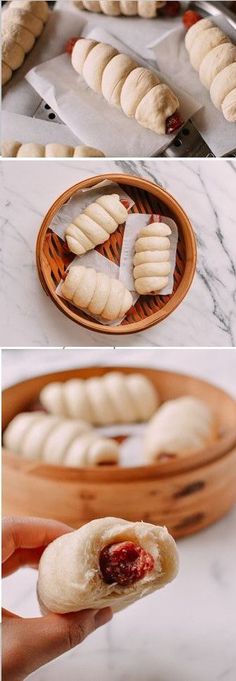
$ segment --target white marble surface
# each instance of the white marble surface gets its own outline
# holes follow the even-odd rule
[[[165,589],[139,602],[114,617],[113,621],[87,639],[83,644],[32,675],[32,681],[101,681],[195,681],[235,681],[236,675],[235,635],[236,621],[236,592],[235,573],[236,551],[235,542],[236,512],[232,511],[229,515],[205,531],[178,542],[180,557],[180,572],[176,580]],[[188,372],[216,383],[236,397],[236,375],[235,350],[191,350],[159,349],[150,351],[115,349],[95,351],[77,350],[3,351],[3,386],[44,371],[60,368],[98,364],[115,364],[144,365]],[[3,605],[24,616],[34,616],[39,614],[35,590],[37,575],[32,569],[21,570],[3,581]]]
[[[114,161],[105,159],[85,161],[25,161],[4,160],[1,164],[2,194],[1,201],[1,328],[0,341],[2,346],[105,346],[112,345],[129,346],[233,346],[236,340],[236,312],[235,308],[236,292],[235,274],[236,270],[236,246],[235,189],[236,167],[234,160],[199,160],[173,161],[165,159]],[[183,303],[167,320],[147,331],[131,336],[117,337],[94,333],[86,330],[64,317],[46,296],[39,282],[35,264],[35,243],[42,219],[51,204],[60,193],[80,179],[108,171],[125,172],[142,176],[160,183],[171,192],[183,206],[193,223],[198,245],[198,259],[197,272],[192,287]]]

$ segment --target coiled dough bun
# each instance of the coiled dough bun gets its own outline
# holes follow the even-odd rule
[[[133,301],[131,294],[121,281],[114,279],[103,273],[97,273],[94,269],[81,266],[74,266],[70,268],[65,280],[61,286],[61,295],[76,306],[107,321],[115,321],[123,318],[132,305]]]
[[[118,423],[128,423],[146,421],[153,416],[159,404],[159,400],[156,390],[150,380],[142,374],[135,373],[127,374],[117,371],[111,371],[100,377],[93,377],[86,380],[77,378],[64,382],[53,382],[46,385],[40,393],[40,401],[44,408],[50,413],[74,419],[80,419],[95,425],[106,425]]]
[[[119,463],[119,446],[114,440],[98,436],[87,422],[71,420],[57,416],[38,412],[26,413],[19,413],[10,423],[4,432],[3,441],[5,447],[23,458],[35,460],[39,459],[51,464],[78,467],[92,465]]]
[[[146,431],[144,442],[144,455],[147,462],[152,463],[161,459],[165,460],[174,456],[184,456],[201,449],[215,440],[217,436],[217,426],[215,418],[208,405],[199,399],[189,396],[185,396],[180,398],[166,402],[161,406],[148,425]]]
[[[156,74],[148,69],[141,67],[132,59],[128,55],[119,53],[110,45],[81,37],[75,44],[72,53],[72,66],[84,79],[89,87],[97,93],[102,95],[110,105],[120,108],[127,116],[134,117],[139,124],[159,134],[166,134],[173,131],[172,124],[172,115],[175,114],[175,126],[179,128],[182,123],[177,113],[179,102],[176,96],[168,86],[162,83]]]
[[[225,34],[208,19],[202,19],[195,24],[188,30],[185,41],[192,66],[199,72],[200,79],[203,84],[210,92],[211,99],[216,108],[222,111],[225,118],[228,122],[236,122],[236,45],[232,43],[227,35]]]
[[[49,16],[49,8],[47,2],[42,0],[12,0],[2,16],[2,82],[4,86],[11,78],[14,70],[18,69],[22,64],[26,55],[33,47],[36,39],[41,34]]]
[[[171,271],[170,258],[170,242],[169,238],[171,231],[169,227],[164,223],[153,222],[142,229],[135,243],[134,269],[133,271],[136,291],[141,295],[155,294],[163,289],[168,284],[168,277]]]
[[[164,586],[176,577],[178,570],[178,556],[175,542],[166,528],[143,522],[131,522],[118,518],[109,518],[105,517],[90,522],[79,529],[58,538],[47,547],[40,559],[37,590],[40,603],[43,609],[57,613],[66,613],[91,608],[98,609],[109,606],[115,611],[119,611],[143,597]],[[116,565],[114,574],[113,565],[114,548],[116,556]],[[139,566],[134,558],[139,556]]]
[[[75,218],[71,224],[65,229],[65,236],[69,250],[78,255],[81,255],[94,248],[99,244],[104,243],[117,228],[117,227],[125,222],[128,214],[127,210],[121,202],[118,194],[102,195],[94,202],[87,206],[83,212]]]
[[[68,145],[57,143],[51,143],[44,145],[37,143],[21,143],[17,141],[7,140],[2,143],[1,154],[4,157],[104,157],[104,153],[97,149],[81,145],[75,148]]]
[[[103,12],[105,14],[112,16],[117,16],[122,15],[129,16],[133,16],[137,15],[146,18],[152,18],[156,17],[160,8],[166,5],[166,2],[154,0],[81,0],[77,1],[75,0],[74,3],[79,9],[85,9],[89,11],[99,13]]]

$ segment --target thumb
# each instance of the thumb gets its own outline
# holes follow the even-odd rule
[[[21,631],[19,631],[19,620],[18,623],[18,644],[21,648],[22,654],[22,665],[24,674],[22,678],[79,644],[98,627],[101,626],[110,620],[112,616],[112,612],[110,608],[105,608],[99,611],[95,610],[86,610],[76,613],[72,613],[61,615],[51,613],[46,616],[41,618],[27,619],[21,620]]]

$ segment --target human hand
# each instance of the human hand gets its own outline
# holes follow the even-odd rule
[[[112,616],[111,608],[105,608],[101,610],[86,610],[76,613],[61,615],[50,613],[43,617],[31,618],[26,619],[3,609],[3,681],[21,681],[38,668],[79,644],[91,633],[97,628],[110,620]],[[3,521],[2,540],[2,576],[6,577],[21,567],[26,566],[37,568],[41,556],[46,546],[57,537],[70,531],[70,527],[56,521],[33,518],[7,518]]]

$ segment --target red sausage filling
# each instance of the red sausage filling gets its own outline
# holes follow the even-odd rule
[[[109,545],[103,548],[100,554],[99,564],[101,573],[104,580],[107,584],[117,583],[122,586],[128,586],[143,578],[147,573],[151,572],[154,566],[154,558],[140,546],[130,541],[123,541],[121,542]]]
[[[166,123],[166,134],[171,134],[181,127],[183,124],[183,122],[178,112],[175,112],[175,113],[167,118]]]

